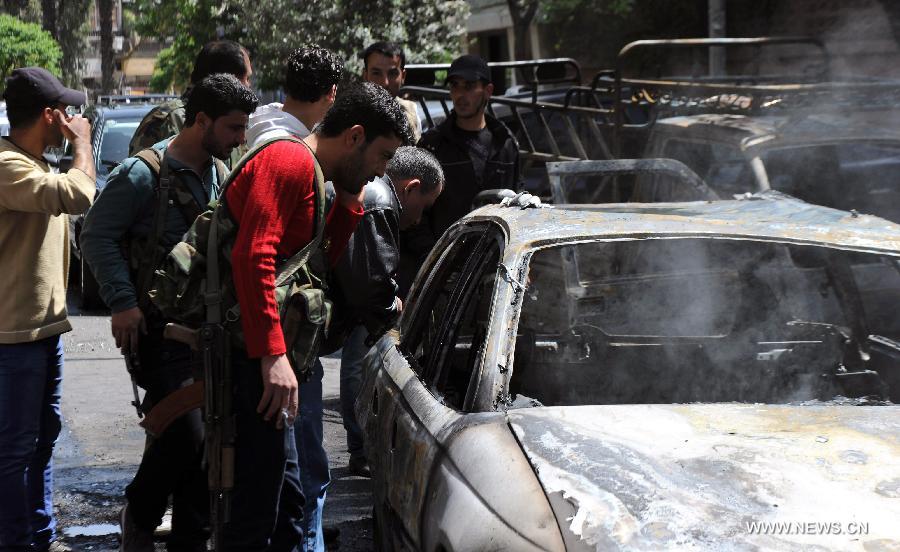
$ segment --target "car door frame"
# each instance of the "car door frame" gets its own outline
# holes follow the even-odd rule
[[[397,539],[395,546],[421,547],[422,515],[434,466],[446,455],[443,440],[452,434],[452,427],[465,423],[465,416],[480,409],[475,399],[489,352],[498,349],[487,345],[475,361],[462,410],[458,410],[441,403],[430,388],[425,367],[415,366],[410,353],[404,347],[404,337],[427,322],[433,303],[428,303],[428,314],[415,307],[438,291],[443,282],[437,280],[455,243],[467,234],[478,233],[476,248],[486,247],[487,240],[496,240],[499,246],[499,260],[502,265],[508,240],[504,227],[494,221],[479,221],[469,224],[459,223],[444,235],[430,254],[409,295],[408,306],[401,318],[399,335],[389,333],[381,339],[367,360],[366,376],[356,409],[360,422],[368,436],[367,451],[377,479],[390,473],[385,490],[376,486],[375,493],[376,522],[391,532],[383,538]],[[498,269],[492,293],[486,344],[499,323],[494,311],[509,287]],[[454,294],[460,286],[463,293],[474,293],[475,274],[483,271],[483,267],[466,259],[463,272],[454,288]],[[439,335],[447,335],[447,326],[461,307],[462,303],[452,304],[439,328]]]

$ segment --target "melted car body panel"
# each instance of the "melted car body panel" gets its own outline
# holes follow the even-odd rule
[[[886,544],[900,545],[900,493],[900,406],[698,404],[694,405],[620,405],[524,409],[509,412],[509,420],[548,494],[560,494],[573,508],[565,528],[594,549],[651,550],[699,546],[704,549],[767,549],[792,550],[809,545],[831,550],[861,550]],[[798,525],[779,534],[762,534],[756,523],[789,523]]]

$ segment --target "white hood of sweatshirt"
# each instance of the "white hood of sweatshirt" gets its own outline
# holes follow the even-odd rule
[[[264,141],[274,137],[290,134],[298,138],[305,138],[311,131],[298,119],[292,115],[282,110],[283,104],[275,102],[257,108],[250,116],[246,134],[247,146],[251,148]]]

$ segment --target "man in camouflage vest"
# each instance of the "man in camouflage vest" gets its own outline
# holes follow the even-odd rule
[[[190,80],[191,84],[181,98],[168,101],[157,106],[146,115],[135,132],[129,145],[129,155],[134,156],[140,151],[153,146],[161,141],[178,133],[185,126],[185,99],[190,92],[192,87],[209,75],[217,73],[226,73],[235,76],[243,85],[250,87],[252,68],[247,50],[237,43],[229,40],[218,40],[207,43],[197,56]]]
[[[140,385],[146,389],[144,409],[191,382],[194,360],[188,346],[162,338],[166,321],[148,300],[147,290],[155,265],[176,244],[210,200],[216,198],[226,172],[220,160],[228,158],[232,150],[244,142],[247,120],[259,102],[253,92],[230,74],[213,74],[199,81],[188,98],[185,110],[185,127],[173,138],[164,140],[126,160],[112,172],[108,183],[87,215],[81,237],[83,253],[100,286],[101,297],[112,311],[112,331],[117,345],[131,361],[131,367]],[[209,505],[206,478],[201,467],[203,427],[199,410],[195,410],[172,423],[161,435],[156,435],[144,454],[136,476],[126,489],[127,502],[121,513],[122,550],[153,552],[153,531],[161,522],[170,494],[173,498],[172,533],[168,542],[169,550],[206,550]]]

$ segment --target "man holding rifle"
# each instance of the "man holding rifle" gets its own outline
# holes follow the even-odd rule
[[[322,313],[325,271],[336,262],[360,218],[364,182],[381,175],[397,147],[412,140],[402,109],[379,87],[366,83],[346,88],[314,133],[302,141],[284,137],[260,145],[243,157],[228,180],[215,209],[196,219],[181,243],[175,245],[155,278],[152,293],[154,305],[171,316],[186,321],[198,320],[193,314],[203,311],[200,332],[184,329],[179,339],[202,350],[204,367],[206,451],[216,550],[293,550],[302,539],[303,495],[299,479],[293,424],[298,408],[298,380],[316,357],[323,316],[313,317],[312,312]],[[332,180],[336,193],[331,212],[325,217],[324,180]],[[185,295],[165,286],[171,283],[200,286],[199,291]],[[286,281],[289,287],[288,302],[279,302],[274,291]],[[182,392],[181,388],[160,402],[157,411]],[[195,270],[177,271],[195,261],[204,264]],[[178,325],[167,325],[166,334],[174,339]],[[207,253],[201,262],[193,252],[183,257],[185,250]],[[188,312],[182,309],[186,302],[192,304]],[[137,326],[122,339],[136,334]],[[200,88],[190,94],[193,102]],[[202,280],[190,280],[202,272]],[[185,248],[193,241],[196,249]]]
[[[153,271],[211,200],[215,199],[226,174],[221,159],[227,159],[233,149],[243,143],[248,119],[258,103],[255,94],[230,74],[214,74],[203,79],[194,88],[186,103],[186,126],[173,138],[164,140],[117,166],[87,217],[81,237],[83,253],[100,286],[101,297],[112,310],[112,332],[118,345],[129,360],[137,382],[147,390],[144,407],[151,406],[172,392],[192,382],[192,353],[186,345],[162,338],[166,321],[148,300],[147,293]],[[201,468],[203,426],[197,409],[175,421],[162,435],[154,435],[133,481],[126,488],[127,503],[121,514],[122,551],[153,551],[152,536],[166,509],[169,495],[173,497],[173,525],[168,550],[205,550],[208,536],[208,500],[206,479]]]

